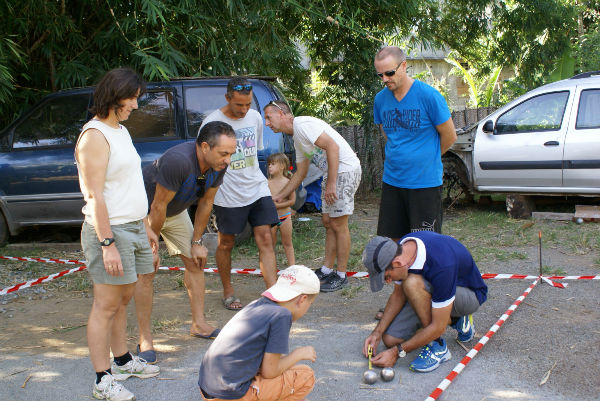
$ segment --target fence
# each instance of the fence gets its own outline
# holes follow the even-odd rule
[[[358,193],[363,194],[368,193],[381,188],[383,169],[383,164],[385,149],[385,140],[379,131],[378,127],[372,127],[366,128],[362,126],[339,126],[335,128],[346,140],[357,154],[361,163],[362,171],[362,178]],[[496,109],[493,108],[480,108],[476,109],[467,109],[453,112],[452,117],[456,129],[462,128],[475,123],[491,113]]]

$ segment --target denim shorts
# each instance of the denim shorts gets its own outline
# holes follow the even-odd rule
[[[154,272],[152,251],[149,243],[144,224],[142,220],[111,226],[116,246],[120,254],[121,260],[123,267],[123,276],[113,276],[108,274],[105,269],[103,260],[102,247],[98,238],[94,227],[90,224],[86,222],[83,223],[81,233],[81,242],[83,251],[87,261],[87,269],[92,279],[93,283],[99,284],[123,285],[137,282],[137,274],[146,274]]]

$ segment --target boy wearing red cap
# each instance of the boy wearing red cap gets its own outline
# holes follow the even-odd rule
[[[297,320],[307,312],[320,290],[320,282],[315,273],[305,266],[295,265],[282,271],[275,285],[263,292],[261,297],[245,307],[226,324],[204,355],[201,363],[198,382],[202,400],[256,400],[267,401],[272,400],[301,401],[313,390],[315,380],[313,370],[305,365],[296,365],[301,360],[316,361],[316,352],[312,346],[299,347],[290,352],[288,348],[289,334],[292,322]]]

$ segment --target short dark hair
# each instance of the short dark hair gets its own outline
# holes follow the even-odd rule
[[[250,93],[251,93],[252,89],[248,90],[244,89],[240,90],[235,90],[233,89],[234,87],[239,85],[243,86],[248,85],[252,85],[251,83],[247,78],[239,76],[237,76],[230,79],[227,85],[227,92],[226,92],[228,97],[231,98],[235,92],[246,95]]]
[[[116,112],[121,105],[122,100],[134,97],[143,93],[146,86],[145,82],[130,68],[117,68],[107,72],[101,79],[96,86],[93,96],[93,104],[89,111],[101,118],[107,118],[111,109]]]
[[[204,125],[200,130],[195,143],[199,146],[204,142],[208,144],[211,149],[216,146],[219,140],[220,135],[225,135],[235,139],[236,137],[235,133],[232,127],[227,123],[220,121],[213,121]]]

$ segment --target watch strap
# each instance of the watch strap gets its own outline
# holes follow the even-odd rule
[[[109,246],[116,241],[115,240],[114,238],[105,238],[101,241],[100,242],[101,246]]]

